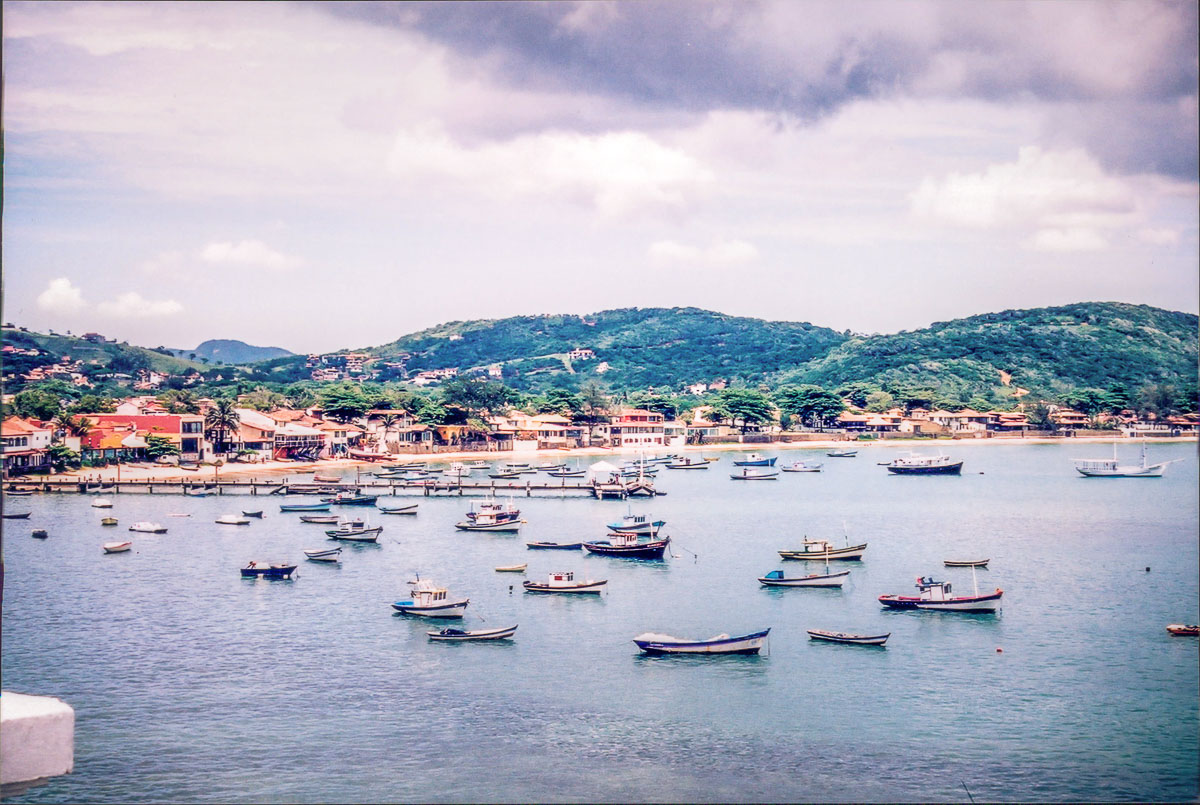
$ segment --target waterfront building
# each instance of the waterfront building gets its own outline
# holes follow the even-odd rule
[[[9,417],[0,424],[0,445],[2,445],[3,469],[6,474],[45,471],[49,466],[48,450],[51,444],[53,432],[50,427],[36,420],[27,420],[16,417]]]

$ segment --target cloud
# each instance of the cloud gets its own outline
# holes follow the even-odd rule
[[[134,290],[119,295],[116,299],[99,303],[97,308],[100,313],[106,316],[116,318],[160,318],[174,315],[183,312],[183,306],[175,300],[147,300]]]
[[[76,313],[85,308],[86,304],[83,299],[81,290],[73,286],[69,278],[57,278],[50,281],[46,289],[37,297],[36,302],[39,309],[46,312],[63,315]]]
[[[1080,228],[1070,229],[1047,229],[1039,230],[1029,242],[1030,247],[1039,251],[1058,252],[1097,251],[1107,248],[1109,242],[1093,229]]]
[[[1146,227],[1138,230],[1137,237],[1142,241],[1154,245],[1175,245],[1179,243],[1180,239],[1180,234],[1178,230],[1167,228],[1154,228]]]
[[[652,262],[661,265],[676,263],[686,264],[729,265],[749,263],[758,259],[759,253],[755,246],[745,241],[737,240],[717,241],[704,248],[679,243],[671,240],[653,242],[646,252]]]
[[[287,256],[272,249],[259,240],[243,240],[236,243],[230,242],[213,242],[205,246],[199,255],[202,260],[209,263],[266,269],[276,271],[282,271],[300,265],[302,261],[297,258]]]

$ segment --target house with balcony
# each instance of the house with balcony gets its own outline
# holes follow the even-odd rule
[[[137,432],[166,439],[180,450],[180,459],[184,461],[203,461],[213,457],[213,446],[205,439],[203,415],[195,414],[151,414],[89,413],[81,415],[95,427],[105,428],[114,425],[132,425]]]
[[[16,417],[9,417],[0,424],[0,449],[4,474],[9,475],[48,471],[50,465],[48,452],[54,432],[50,426],[35,420],[27,420]]]
[[[613,448],[626,447],[665,447],[665,418],[663,414],[643,409],[631,408],[622,408],[610,417],[607,429],[609,443]]]

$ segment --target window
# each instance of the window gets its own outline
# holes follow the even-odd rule
[[[181,423],[181,433],[197,434],[202,432],[203,426],[203,421],[186,421]]]

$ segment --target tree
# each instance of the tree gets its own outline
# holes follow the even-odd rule
[[[554,413],[566,416],[572,416],[576,412],[580,410],[581,402],[577,396],[564,389],[558,388],[549,388],[540,397],[533,399],[533,406],[536,413]]]
[[[145,450],[147,459],[155,460],[164,456],[177,456],[181,454],[180,448],[164,437],[149,435],[146,438],[147,446]]]
[[[877,385],[863,381],[857,381],[839,386],[836,390],[837,395],[848,401],[853,405],[863,408],[868,406],[871,395],[881,392]]]
[[[786,386],[775,395],[781,411],[815,427],[820,427],[833,420],[845,410],[845,404],[839,395],[814,385]]]
[[[84,394],[66,409],[68,414],[107,413],[115,412],[116,401],[111,398],[93,394]]]
[[[747,389],[725,389],[717,394],[717,401],[714,405],[714,411],[718,406],[744,434],[750,425],[772,421],[774,417],[774,407],[768,397],[759,391]]]
[[[1153,414],[1158,417],[1167,416],[1177,412],[1178,408],[1176,406],[1178,392],[1175,386],[1168,384],[1148,384],[1139,390],[1136,403],[1139,411],[1144,414]]]
[[[74,417],[65,412],[63,412],[54,417],[53,424],[56,430],[75,437],[86,437],[91,431],[91,422],[81,417]]]
[[[387,441],[387,437],[391,430],[396,427],[400,420],[399,414],[385,414],[379,419],[382,426],[383,442],[386,446]]]
[[[662,414],[666,420],[672,420],[676,418],[678,410],[677,400],[658,394],[641,391],[630,398],[630,404],[636,407]]]
[[[480,415],[484,416],[498,412],[509,404],[513,398],[512,390],[500,383],[493,383],[482,379],[460,378],[453,378],[441,386],[442,399],[445,405],[462,409],[468,419]]]
[[[579,395],[580,406],[579,410],[584,420],[588,423],[594,425],[604,420],[608,416],[610,403],[608,398],[602,391],[598,383],[589,380],[581,389]]]
[[[231,432],[236,432],[240,426],[240,419],[236,411],[234,402],[229,399],[217,400],[214,406],[207,411],[204,421],[205,427],[209,435],[216,434],[215,449],[218,454],[224,454],[226,450],[227,435]]]
[[[287,404],[287,399],[281,394],[262,386],[257,386],[251,391],[239,396],[239,401],[243,407],[265,412],[274,410],[283,407]]]
[[[357,384],[342,383],[329,386],[321,390],[318,396],[319,403],[325,414],[333,419],[345,422],[361,417],[372,408],[372,401]]]
[[[175,414],[183,413],[194,414],[199,412],[198,401],[195,393],[187,390],[168,390],[158,396],[158,400],[170,413]]]
[[[19,417],[43,420],[52,420],[62,409],[62,404],[58,396],[44,390],[35,388],[26,390],[16,394],[13,401],[16,412]]]
[[[52,444],[47,451],[48,458],[53,469],[57,471],[62,471],[67,468],[74,469],[79,467],[81,462],[79,453],[70,449],[62,444]]]
[[[892,408],[894,403],[894,399],[892,395],[885,391],[881,390],[869,393],[866,398],[864,407],[866,411],[874,413],[880,413],[888,410]]]

